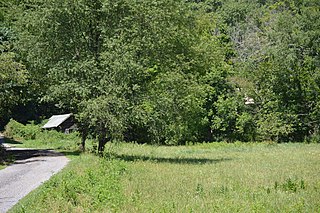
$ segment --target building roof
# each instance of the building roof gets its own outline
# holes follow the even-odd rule
[[[47,128],[55,128],[62,124],[65,121],[72,116],[71,112],[70,114],[57,115],[53,115],[49,120],[42,128],[46,129]]]

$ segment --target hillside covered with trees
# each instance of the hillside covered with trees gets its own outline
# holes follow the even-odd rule
[[[226,140],[231,141],[314,141],[319,139],[320,107],[320,1],[316,0],[159,0],[81,0],[77,1],[63,0],[0,0],[0,120],[2,128],[12,117],[21,122],[40,119],[56,113],[74,113],[78,121],[79,130],[85,135],[91,135],[99,139],[100,150],[108,140],[121,140],[155,144],[183,144],[187,142],[216,141]]]

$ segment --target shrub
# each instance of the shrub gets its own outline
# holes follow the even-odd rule
[[[12,119],[11,119],[9,123],[5,126],[5,131],[4,133],[6,137],[11,138],[18,137],[16,136],[21,135],[21,130],[23,125],[16,121]]]
[[[10,120],[10,122],[6,125],[5,130],[5,137],[10,138],[17,140],[22,140],[25,146],[30,147],[55,149],[72,150],[76,150],[80,142],[80,140],[78,132],[74,132],[70,134],[66,134],[53,130],[47,131],[43,131],[40,126],[33,123],[35,122],[31,122],[28,124],[24,125],[14,120]]]
[[[30,124],[24,125],[12,119],[11,119],[9,123],[5,126],[5,136],[9,138],[24,139],[29,140],[31,139],[32,140],[36,139],[37,135],[41,132],[41,128],[32,122]]]

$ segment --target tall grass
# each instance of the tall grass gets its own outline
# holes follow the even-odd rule
[[[58,132],[54,130],[49,130],[51,131],[41,129],[42,124],[37,125],[32,122],[28,124],[24,125],[14,120],[10,120],[10,122],[6,125],[5,129],[6,143],[10,144],[13,146],[20,147],[35,148],[52,149],[68,151],[73,151],[78,149],[81,141],[80,137],[78,132],[74,132],[69,134],[65,134],[61,132]],[[92,151],[94,141],[89,139],[87,142],[87,148]]]
[[[158,147],[131,145],[122,145],[118,152],[118,156],[128,162],[128,172],[122,180],[127,200],[121,211],[126,212],[147,212],[156,210],[158,212],[268,212],[317,212],[320,208],[320,146],[316,144],[309,145],[303,144],[225,144],[208,144],[180,147]]]
[[[122,188],[120,178],[126,170],[124,164],[117,161],[109,160],[105,160],[92,155],[81,155],[73,160],[62,172],[56,175],[35,191],[31,193],[21,202],[9,211],[12,212],[92,212],[112,212],[117,210],[122,204],[123,200]]]
[[[82,155],[73,161],[66,169],[22,201],[12,212],[155,212],[318,212],[320,208],[320,144],[243,144],[239,143],[229,144],[225,143],[203,144],[188,146],[170,147],[117,143],[106,145],[106,158],[89,155]]]

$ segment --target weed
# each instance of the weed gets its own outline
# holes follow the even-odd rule
[[[288,178],[281,184],[279,184],[276,180],[274,184],[274,189],[277,190],[281,190],[287,192],[296,192],[300,189],[305,189],[305,181],[303,179],[299,180],[295,178]]]
[[[202,184],[200,183],[198,183],[196,189],[196,196],[200,196],[199,197],[203,196],[204,192],[204,189]]]

